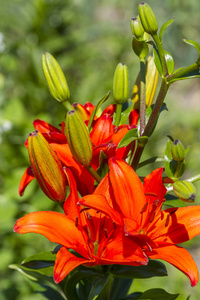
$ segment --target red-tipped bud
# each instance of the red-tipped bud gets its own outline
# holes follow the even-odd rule
[[[67,180],[60,161],[54,151],[46,140],[40,132],[36,130],[29,135],[28,142],[28,149],[30,162],[33,173],[38,182],[39,185],[45,194],[52,200],[58,202],[64,202],[66,198],[66,188]]]

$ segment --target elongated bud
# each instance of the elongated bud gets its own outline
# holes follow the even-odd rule
[[[144,41],[140,41],[134,37],[133,36],[132,44],[132,48],[136,55],[141,59],[143,59],[148,55],[149,51],[148,44]]]
[[[74,110],[67,112],[66,119],[66,121],[65,132],[70,149],[73,156],[76,160],[84,166],[87,167],[89,166],[92,158],[92,145],[87,128],[79,113]]]
[[[146,107],[148,107],[152,105],[156,89],[158,80],[158,72],[154,62],[153,56],[149,56],[147,60],[146,75]],[[139,109],[140,105],[140,84],[141,74],[139,73],[132,91],[132,101],[134,105],[133,104],[133,109]]]
[[[147,3],[143,2],[139,4],[139,14],[142,25],[145,31],[151,35],[155,35],[157,33],[158,27],[157,21],[154,13],[151,8]]]
[[[172,158],[177,161],[180,161],[185,159],[185,149],[181,142],[179,140],[175,140],[172,144],[171,149]]]
[[[113,84],[113,92],[114,98],[117,104],[123,104],[128,98],[129,91],[128,72],[127,66],[125,64],[119,63],[116,68],[114,75]]]
[[[59,102],[63,102],[69,100],[70,94],[67,82],[63,72],[55,58],[49,53],[47,52],[42,55],[42,66],[45,77],[50,91],[53,97]]]
[[[67,181],[61,163],[58,158],[56,154],[49,144],[40,132],[36,130],[28,136],[28,149],[30,162],[33,173],[38,182],[39,185],[43,191],[48,197],[54,201],[59,202],[64,202],[66,198],[66,187]]]
[[[132,33],[135,37],[137,39],[141,41],[143,40],[144,34],[144,29],[139,19],[137,18],[132,18],[131,23],[131,27]]]
[[[84,122],[89,120],[91,115],[91,113],[82,105],[77,103],[73,103],[72,105],[74,109],[75,110],[77,111],[83,120]]]
[[[182,200],[186,202],[194,202],[196,194],[196,190],[194,186],[191,182],[187,181],[178,181],[173,184],[173,190],[176,196],[178,197]]]

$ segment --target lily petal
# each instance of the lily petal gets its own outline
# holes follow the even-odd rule
[[[184,248],[173,245],[172,246],[164,247],[153,249],[153,252],[148,252],[147,254],[150,258],[155,259],[162,259],[168,262],[173,265],[185,274],[187,275],[190,280],[192,286],[196,285],[199,279],[198,269],[196,264],[194,260],[188,251]]]
[[[88,250],[87,252],[85,241],[81,232],[82,228],[78,225],[76,228],[74,220],[71,219],[63,214],[57,212],[49,211],[40,211],[38,212],[30,213],[21,218],[17,220],[14,227],[14,231],[15,231],[21,234],[33,232],[31,233],[37,233],[42,235],[49,239],[52,242],[60,244],[68,248],[73,249],[83,256],[88,258]]]
[[[146,199],[144,193],[144,189],[142,184],[139,178],[133,169],[126,163],[122,160],[111,158],[109,161],[109,167],[110,169],[109,176],[113,190],[114,195],[117,203],[122,213],[125,218],[134,219],[138,224],[141,217],[140,211],[141,212],[146,202]]]
[[[21,179],[19,187],[19,194],[21,197],[24,193],[24,191],[28,184],[34,179],[35,179],[35,178],[32,171],[31,166],[29,166],[25,171]]]
[[[166,245],[168,243],[178,244],[187,241],[200,234],[200,206],[187,206],[189,207],[172,208],[162,211],[160,216],[159,214],[152,223],[151,228],[148,229],[149,235],[155,243]],[[156,226],[153,225],[156,223]]]
[[[77,257],[71,253],[64,247],[62,247],[58,252],[56,256],[56,259],[54,269],[54,279],[57,284],[63,280],[72,270],[82,264],[89,263],[91,263],[91,260],[86,260],[82,258]]]
[[[61,131],[57,128],[50,124],[42,120],[38,119],[34,120],[33,124],[36,130],[40,131],[42,133],[52,132],[56,132],[61,133]]]
[[[111,207],[108,203],[105,196],[101,195],[88,195],[86,196],[85,196],[81,199],[80,199],[78,203],[87,207],[92,208],[98,211],[100,211],[109,216],[112,220],[112,221],[117,223],[118,224],[123,225],[123,222],[121,217],[119,213],[113,209]]]

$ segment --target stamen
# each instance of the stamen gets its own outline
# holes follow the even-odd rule
[[[152,222],[155,216],[155,210],[151,212],[149,218],[149,223],[153,223]]]
[[[75,226],[78,227],[78,217],[76,217],[75,222]]]
[[[168,214],[166,219],[165,226],[166,228],[169,224],[170,218],[170,214]]]
[[[140,212],[141,215],[146,209],[148,205],[148,203],[149,202],[145,203],[141,211]]]
[[[108,239],[108,232],[106,228],[104,228],[104,232],[107,239]]]
[[[81,208],[80,213],[82,213],[84,211],[88,210],[90,208],[86,208],[86,207],[82,209]]]
[[[144,196],[152,196],[157,197],[159,196],[152,192],[148,192],[144,194],[146,195]]]

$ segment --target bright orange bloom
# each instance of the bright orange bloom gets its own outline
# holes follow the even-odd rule
[[[66,174],[70,187],[70,194],[64,204],[64,208],[65,214],[49,211],[41,211],[28,214],[17,221],[14,227],[14,231],[22,234],[32,232],[44,235],[51,241],[62,245],[61,249],[57,253],[54,270],[54,279],[57,284],[64,279],[72,270],[80,265],[90,266],[116,264],[131,265],[135,266],[147,264],[148,259],[136,242],[132,240],[129,236],[125,236],[123,232],[123,228],[115,223],[112,219],[102,213],[99,213],[92,209],[86,210],[82,207],[77,205],[78,200],[79,200],[74,179],[70,170],[66,170]],[[82,257],[74,255],[67,250],[72,249],[78,253]],[[100,195],[95,197],[100,201],[105,197]]]
[[[112,124],[112,116],[115,110],[115,105],[111,105],[105,109],[101,116],[93,121],[93,128],[90,134],[90,136],[93,148],[93,153],[91,165],[96,171],[99,166],[99,160],[100,152],[102,151],[106,154],[107,158],[114,157],[126,159],[130,146],[117,149],[118,144],[124,136],[131,128],[136,127],[133,123],[130,125],[119,126],[118,128]],[[45,138],[57,155],[62,165],[71,169],[76,180],[78,189],[81,195],[84,195],[93,193],[95,188],[94,183],[94,179],[83,166],[74,159],[70,150],[66,137],[64,133],[65,129],[65,125],[63,121],[60,130],[44,121],[38,119],[33,122],[35,129],[42,133]],[[19,194],[22,196],[26,187],[35,177],[30,166],[26,170],[21,180],[19,188]],[[87,103],[87,105],[81,107],[82,115],[84,115],[86,119],[86,124],[89,119],[94,108],[95,107]],[[28,149],[28,140],[25,145]]]
[[[162,259],[170,263],[179,269],[189,277],[192,287],[197,284],[199,276],[196,264],[187,250],[176,245],[191,239],[200,234],[200,206],[194,206],[170,208],[165,210],[161,210],[166,190],[162,182],[162,178],[163,168],[157,169],[144,179],[144,184],[142,184],[139,178],[133,169],[122,160],[111,158],[109,162],[110,171],[101,182],[94,193],[96,195],[103,195],[107,198],[101,201],[93,195],[89,195],[82,198],[79,203],[88,207],[94,208],[108,215],[115,214],[115,222],[120,218],[118,224],[122,224],[126,236],[130,236],[141,248],[148,257],[154,259]]]

